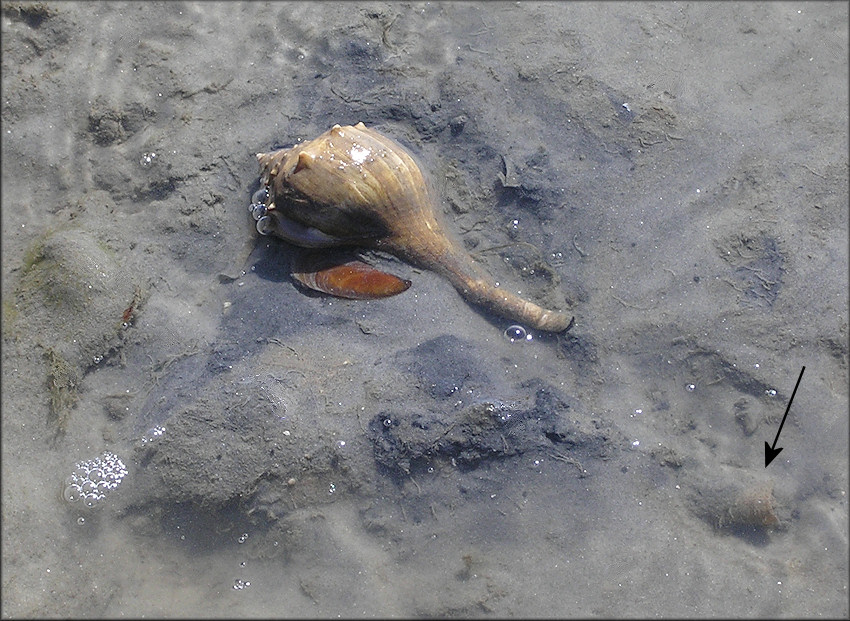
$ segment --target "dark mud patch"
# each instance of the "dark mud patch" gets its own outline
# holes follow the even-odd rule
[[[382,470],[399,481],[405,480],[404,476],[433,468],[435,461],[449,461],[467,471],[477,468],[482,461],[520,456],[531,451],[558,456],[565,460],[571,460],[581,469],[580,462],[605,458],[611,449],[612,435],[620,437],[610,429],[603,429],[600,421],[590,419],[574,399],[569,399],[551,387],[539,386],[536,382],[521,388],[534,396],[530,403],[494,401],[477,403],[464,409],[449,420],[434,413],[404,410],[380,412],[368,422],[368,431],[376,459]]]

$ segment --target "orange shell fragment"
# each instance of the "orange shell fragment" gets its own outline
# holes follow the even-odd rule
[[[315,255],[310,255],[301,259],[293,266],[292,275],[300,284],[313,290],[343,298],[361,300],[378,299],[399,294],[407,290],[411,286],[411,281],[403,279],[375,268],[359,260],[352,260],[342,263],[335,263],[329,260],[323,260]]]

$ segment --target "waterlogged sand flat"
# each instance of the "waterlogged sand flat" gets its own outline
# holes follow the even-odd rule
[[[2,7],[3,615],[18,616],[847,616],[848,357],[847,4],[306,3],[4,3]],[[377,253],[365,258],[413,284],[401,295],[382,300],[348,301],[304,293],[289,277],[293,253],[282,241],[258,237],[248,206],[259,184],[256,156],[361,121],[408,148],[432,181],[441,217],[471,255],[506,288],[576,317],[567,335],[550,335],[476,311],[443,278]],[[764,442],[773,442],[802,366],[806,368],[779,439],[782,454],[764,469]]]

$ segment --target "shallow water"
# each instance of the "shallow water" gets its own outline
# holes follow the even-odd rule
[[[246,3],[49,3],[3,6],[3,573],[3,616],[681,616],[847,616],[848,353],[847,6],[820,4]],[[258,182],[254,153],[312,138],[331,126],[361,121],[408,147],[428,175],[446,225],[504,286],[575,314],[576,324],[565,336],[540,333],[512,343],[504,334],[512,322],[486,316],[464,302],[445,280],[386,257],[372,257],[414,284],[398,297],[361,303],[306,294],[289,279],[290,247],[256,234],[247,206]],[[62,497],[75,466],[106,452],[117,454],[128,471],[91,509]],[[763,444],[774,439],[801,367],[807,368],[778,442],[784,452],[765,470]]]

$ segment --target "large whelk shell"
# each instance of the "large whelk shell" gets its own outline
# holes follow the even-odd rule
[[[571,319],[568,314],[543,308],[499,287],[443,228],[437,220],[423,175],[410,154],[399,144],[358,122],[355,126],[335,126],[314,140],[272,153],[256,154],[261,167],[261,187],[269,188],[263,229],[297,245],[312,247],[349,245],[384,250],[418,266],[434,271],[446,277],[466,299],[494,313],[541,330],[560,332],[569,326]]]

